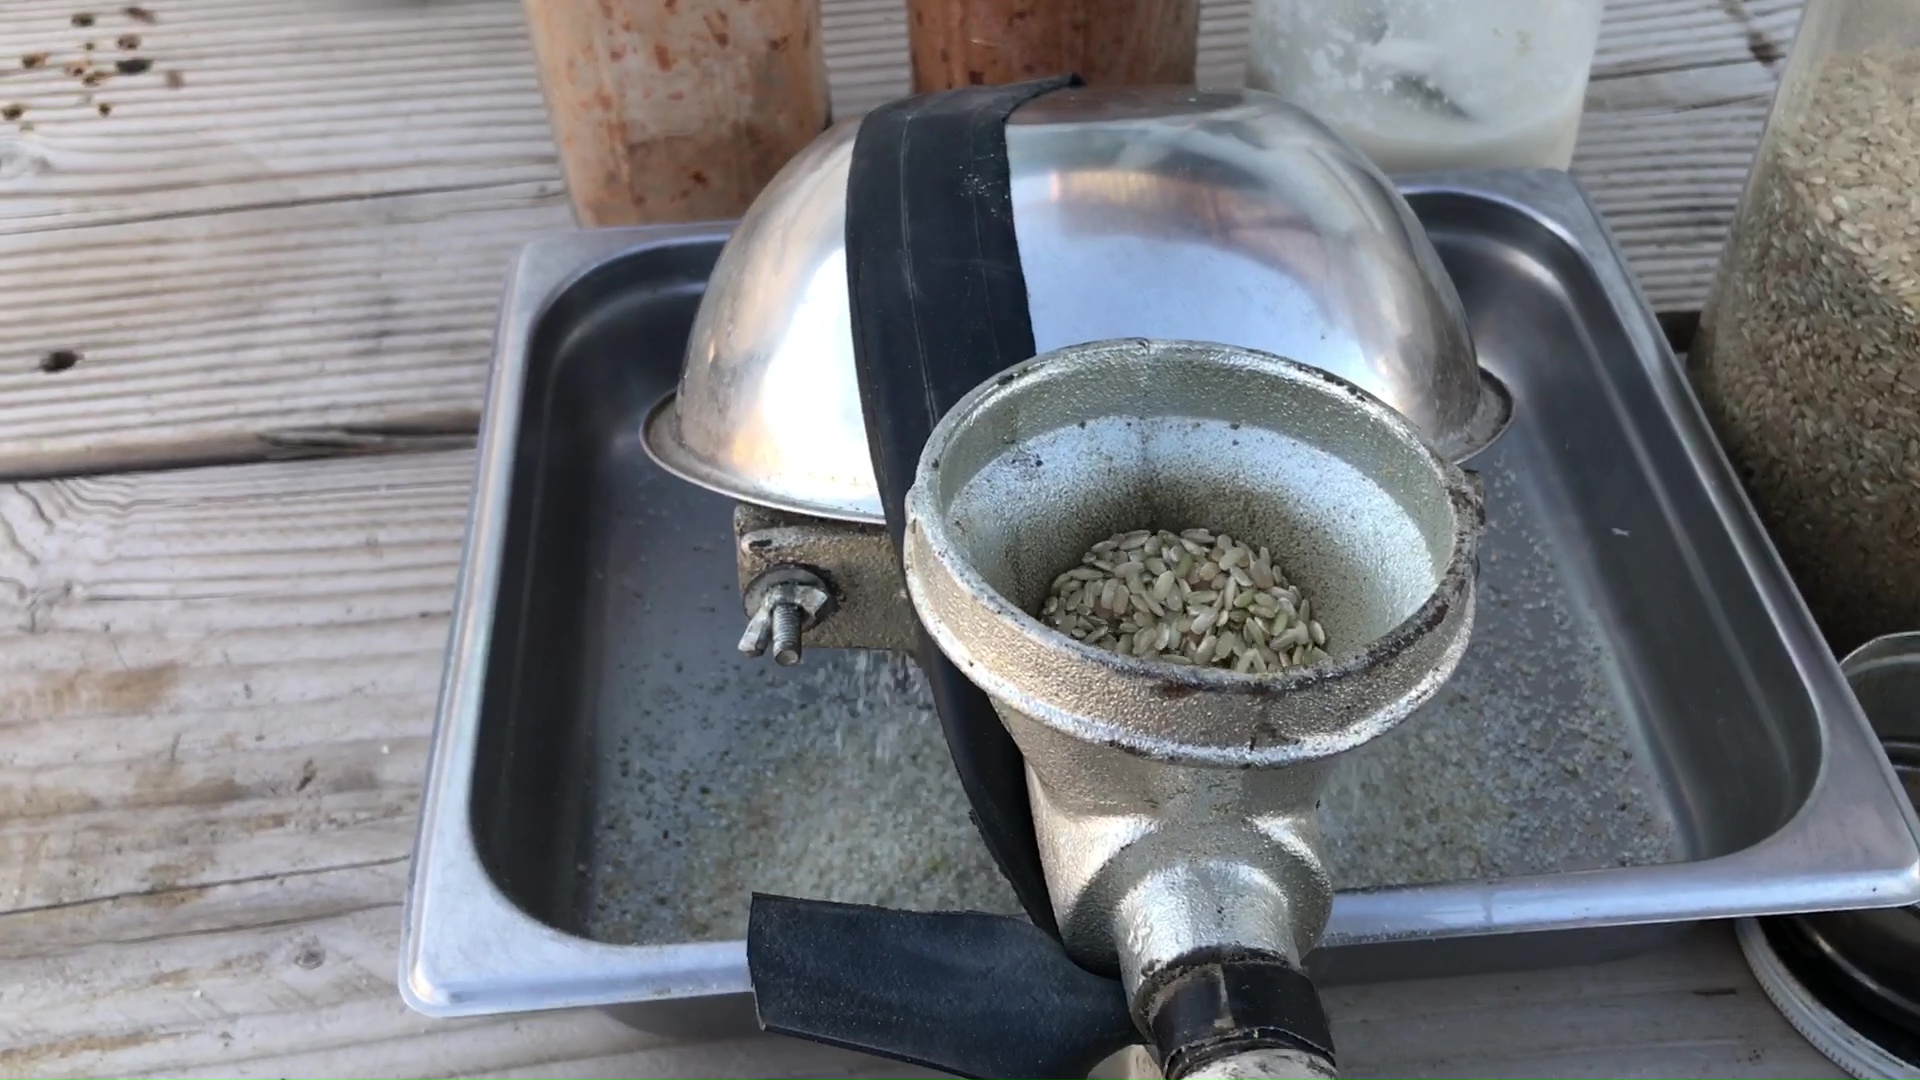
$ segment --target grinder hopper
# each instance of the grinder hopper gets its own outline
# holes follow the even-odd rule
[[[1299,964],[1325,926],[1332,896],[1314,811],[1332,756],[1386,732],[1436,692],[1464,654],[1472,621],[1476,541],[1483,521],[1478,490],[1461,470],[1434,453],[1400,414],[1335,376],[1278,357],[1224,345],[1126,340],[1064,348],[1013,368],[964,397],[933,430],[907,501],[906,578],[917,613],[940,649],[986,693],[1024,755],[1043,867],[1066,951],[1083,966],[1119,975],[1137,1023],[1154,1036],[1169,1076],[1210,1075],[1247,1055],[1299,1054],[1325,1044],[1288,1011],[1319,1013]],[[1290,577],[1315,599],[1331,659],[1272,675],[1239,674],[1117,654],[1073,639],[1034,618],[1053,578],[1099,538],[1134,529],[1200,526],[1270,546]],[[1288,1066],[1261,1056],[1259,1069]]]

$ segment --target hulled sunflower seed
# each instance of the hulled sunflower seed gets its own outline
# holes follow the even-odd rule
[[[1198,634],[1204,634],[1217,622],[1219,611],[1215,608],[1209,607],[1202,610],[1195,618],[1193,623],[1192,632]]]
[[[1218,662],[1232,659],[1244,649],[1237,634],[1232,629],[1222,633],[1216,643],[1212,657],[1213,661]]]
[[[1271,588],[1274,584],[1274,577],[1267,556],[1266,549],[1262,548],[1260,554],[1247,571],[1253,585],[1258,588],[1263,590]]]
[[[1176,664],[1216,666],[1245,674],[1275,673],[1325,657],[1326,631],[1311,616],[1312,606],[1275,566],[1269,548],[1247,545],[1226,533],[1197,528],[1182,531],[1138,530],[1117,534],[1092,545],[1077,565],[1055,577],[1040,609],[1042,621],[1078,640],[1125,655],[1149,657]]]

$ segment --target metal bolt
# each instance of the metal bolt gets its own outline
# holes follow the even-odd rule
[[[797,604],[790,602],[779,602],[774,605],[771,615],[771,642],[775,661],[784,667],[798,664],[802,654],[802,625],[806,614]]]
[[[754,657],[762,656],[771,645],[776,662],[784,666],[796,665],[802,657],[804,631],[832,613],[833,601],[824,581],[813,572],[797,566],[779,566],[764,572],[747,587],[744,598],[749,620],[737,647],[743,654]]]

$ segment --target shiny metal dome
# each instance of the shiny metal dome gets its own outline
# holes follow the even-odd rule
[[[1270,352],[1330,371],[1369,391],[1404,414],[1442,454],[1459,459],[1490,439],[1502,415],[1494,394],[1484,392],[1461,304],[1421,226],[1386,177],[1318,121],[1267,93],[1169,88],[1071,89],[1043,96],[1015,111],[1007,130],[1014,215],[1037,350],[1123,337],[1214,341]],[[739,500],[831,518],[876,522],[884,519],[866,439],[853,358],[844,245],[846,180],[858,120],[831,127],[781,172],[746,214],[720,256],[691,333],[679,388],[647,420],[647,448],[666,469]]]

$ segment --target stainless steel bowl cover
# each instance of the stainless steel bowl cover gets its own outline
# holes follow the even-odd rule
[[[1213,341],[1275,353],[1340,375],[1400,411],[1442,453],[1457,460],[1490,438],[1503,414],[1497,396],[1484,392],[1460,301],[1422,227],[1387,179],[1320,122],[1267,93],[1163,88],[1061,90],[1014,112],[1007,129],[1015,221],[1038,350],[1124,337]],[[846,177],[858,121],[846,121],[829,130],[782,171],[744,217],[718,261],[689,341],[679,392],[648,417],[646,445],[663,466],[687,479],[745,501],[837,519],[882,521],[855,376],[844,251]]]

